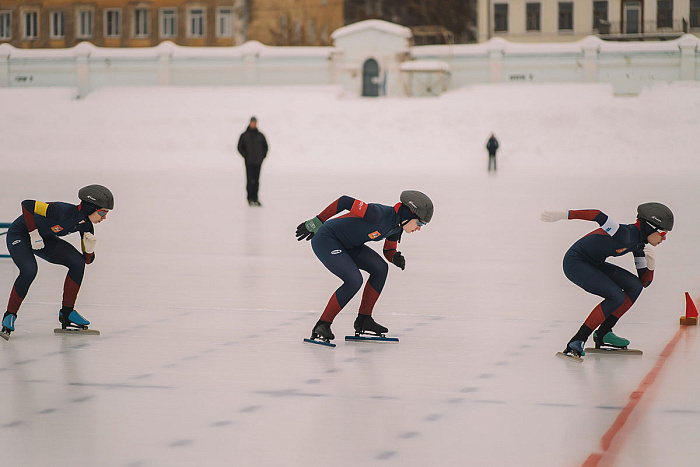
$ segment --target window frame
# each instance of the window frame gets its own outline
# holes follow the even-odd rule
[[[689,5],[689,28],[696,29],[700,28],[700,0],[690,0]]]
[[[526,2],[526,16],[525,20],[526,24],[526,32],[541,32],[542,30],[541,24],[542,10],[542,6],[541,2]],[[531,6],[537,6],[536,24],[536,28],[531,28],[530,25],[531,14],[530,9]]]
[[[4,32],[6,34],[0,36],[0,41],[6,41],[12,39],[12,10],[0,10],[0,32]],[[3,18],[6,18],[4,26],[2,23]]]
[[[31,8],[23,8],[21,11],[21,37],[23,41],[34,41],[39,39],[40,21],[40,13],[38,9],[29,7]],[[28,30],[30,27],[28,20],[29,15],[33,15],[34,19],[33,24],[33,35],[30,35]]]
[[[135,39],[146,39],[150,37],[150,8],[138,6],[133,9],[132,36]],[[144,16],[144,18],[139,18],[139,16]]]
[[[75,14],[76,22],[75,35],[77,39],[88,39],[93,38],[94,34],[94,12],[92,8],[87,8],[84,7],[76,9]],[[84,23],[83,20],[83,14],[89,15],[89,32],[85,33],[83,30]]]
[[[558,32],[563,33],[573,33],[574,29],[574,1],[558,1],[558,21],[557,28]],[[568,23],[570,23],[570,27],[566,27],[565,21],[566,17],[564,15],[568,13]],[[561,8],[566,5],[566,6],[570,6],[570,10],[565,11]]]
[[[673,0],[657,0],[657,13],[656,24],[657,30],[666,29],[673,29]],[[663,10],[660,8],[662,3],[668,4],[669,8],[668,9],[664,8]],[[665,13],[662,15],[662,11]]]
[[[493,3],[493,33],[509,33],[509,14],[510,12],[509,3]],[[503,22],[504,26],[502,27],[499,26],[499,12],[499,8],[504,9]]]
[[[600,30],[600,19],[607,22],[609,17],[610,6],[608,0],[597,0],[593,2],[593,13],[592,11],[593,19],[593,24],[592,26],[593,30]],[[600,5],[605,3],[604,13],[600,15],[596,15],[602,10],[596,9],[596,5]]]
[[[162,39],[173,39],[177,37],[178,23],[178,9],[173,7],[163,7],[159,9],[159,37]],[[166,19],[172,21],[172,33],[168,33],[166,30]],[[166,18],[166,14],[168,17]]]
[[[104,10],[104,17],[103,21],[104,25],[104,38],[117,38],[121,37],[123,24],[122,17],[122,10],[119,8],[108,8]],[[109,32],[109,28],[111,25],[109,19],[109,13],[116,13],[117,22],[116,26],[117,32],[110,34]]]
[[[206,6],[189,6],[187,9],[187,23],[186,32],[187,38],[194,39],[200,39],[206,37]],[[201,34],[197,35],[194,34],[194,22],[195,18],[194,13],[196,11],[201,11],[201,16],[200,20],[201,26]]]
[[[216,12],[216,29],[215,33],[217,38],[234,38],[234,30],[233,26],[234,18],[234,7],[223,6],[221,7],[217,7]],[[225,23],[221,22],[225,20],[225,16],[228,16],[228,21]],[[226,29],[227,26],[227,31],[222,31],[222,29]],[[222,28],[225,24],[226,26]]]

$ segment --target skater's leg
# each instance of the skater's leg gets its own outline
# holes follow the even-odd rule
[[[329,236],[316,234],[311,240],[313,251],[326,268],[343,281],[343,284],[338,288],[330,299],[321,317],[322,321],[332,323],[335,317],[361,288],[363,280],[359,269],[348,253],[338,240]]]
[[[564,260],[564,272],[567,278],[588,292],[605,299],[593,309],[577,333],[571,340],[585,342],[592,332],[601,325],[612,312],[622,307],[626,297],[625,292],[599,268],[587,262],[574,259],[567,254]]]
[[[29,242],[29,236],[24,236],[17,234],[7,234],[7,247],[13,261],[19,270],[19,274],[15,281],[8,300],[7,311],[12,314],[16,314],[28,292],[30,286],[37,274],[38,269],[36,260],[33,251]]]
[[[363,292],[362,300],[359,309],[359,313],[365,315],[371,315],[375,304],[384,287],[388,273],[388,265],[384,259],[376,252],[371,248],[367,246],[357,249],[357,254],[353,256],[354,261],[360,269],[369,273],[369,278]]]
[[[598,328],[597,333],[601,338],[611,331],[620,318],[629,310],[641,293],[643,287],[638,277],[632,273],[618,266],[606,263],[602,269],[604,273],[624,291],[625,297],[623,304],[612,312]]]
[[[69,243],[59,238],[46,238],[47,247],[36,254],[51,263],[66,266],[68,271],[64,284],[63,297],[62,304],[64,308],[73,308],[83,279],[85,267],[85,257]]]

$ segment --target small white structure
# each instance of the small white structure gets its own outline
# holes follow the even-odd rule
[[[446,91],[449,86],[451,67],[447,62],[436,60],[412,60],[401,63],[400,68],[403,76],[404,88],[406,96],[437,96]]]
[[[352,24],[338,29],[332,33],[331,37],[338,52],[336,64],[340,71],[340,84],[347,94],[371,97],[382,96],[403,95],[403,88],[400,73],[399,66],[409,55],[410,51],[411,29],[381,20],[369,20]]]

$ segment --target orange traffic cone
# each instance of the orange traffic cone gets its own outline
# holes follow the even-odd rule
[[[686,303],[686,314],[680,318],[680,325],[698,325],[698,312],[696,307],[693,301],[688,292],[685,293]]]

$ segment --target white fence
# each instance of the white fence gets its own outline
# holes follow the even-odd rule
[[[135,49],[106,49],[83,43],[71,49],[18,49],[6,44],[0,44],[0,87],[39,86],[68,86],[77,88],[79,96],[85,96],[92,90],[105,86],[132,85],[222,85],[231,86],[254,85],[315,85],[336,84],[345,86],[348,93],[356,94],[359,87],[350,83],[362,77],[362,62],[348,64],[343,50],[337,47],[269,47],[256,42],[250,42],[238,47],[186,48],[167,42],[153,48]],[[700,76],[700,39],[691,34],[677,40],[664,42],[606,42],[592,36],[577,42],[542,44],[519,44],[497,39],[481,44],[445,46],[413,46],[409,52],[398,50],[391,58],[395,60],[435,60],[448,63],[450,72],[449,89],[473,84],[519,82],[549,83],[554,82],[597,82],[612,83],[616,93],[636,94],[644,87],[660,81],[698,80]],[[405,89],[396,89],[395,95],[406,94]]]

